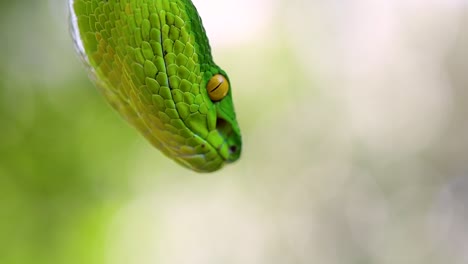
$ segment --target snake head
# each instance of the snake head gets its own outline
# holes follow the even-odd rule
[[[211,172],[220,169],[223,165],[238,160],[241,152],[241,135],[235,114],[229,80],[226,73],[213,62],[210,45],[197,10],[190,0],[159,0],[137,1],[105,0],[69,0],[71,29],[76,48],[88,69],[90,77],[113,108],[157,148],[167,156],[182,165],[197,172]]]

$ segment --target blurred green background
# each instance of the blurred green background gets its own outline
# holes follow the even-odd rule
[[[240,161],[212,174],[197,174],[180,167],[154,149],[110,108],[90,82],[74,51],[68,28],[66,0],[33,1],[23,0],[0,2],[0,129],[0,264],[42,263],[131,264],[286,263],[468,263],[468,257],[468,79],[468,2],[461,0],[399,0],[317,1],[295,0],[195,0],[209,35],[216,60],[231,76],[238,118],[243,132],[244,152]]]

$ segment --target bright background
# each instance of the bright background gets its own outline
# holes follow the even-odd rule
[[[114,113],[89,81],[73,50],[68,30],[65,0],[17,0],[0,3],[0,229],[0,264],[220,264],[348,263],[391,264],[468,263],[468,2],[464,0],[199,0],[195,1],[210,37],[216,61],[228,72],[232,82],[238,118],[243,132],[244,148],[241,160],[213,174],[194,174],[164,157]]]

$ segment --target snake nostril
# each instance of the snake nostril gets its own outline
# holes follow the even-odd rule
[[[237,146],[233,145],[229,147],[230,152],[233,153],[237,152],[238,149]]]

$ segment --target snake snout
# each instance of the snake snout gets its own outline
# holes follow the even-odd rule
[[[227,160],[226,161],[227,163],[231,163],[234,162],[239,159],[241,152],[241,148],[239,146],[235,145],[230,145],[229,148],[229,155]]]
[[[224,154],[226,162],[230,163],[235,161],[239,159],[241,152],[241,139],[240,134],[236,133],[231,123],[222,118],[217,118],[216,128],[221,135],[224,139],[223,145],[226,150]]]

